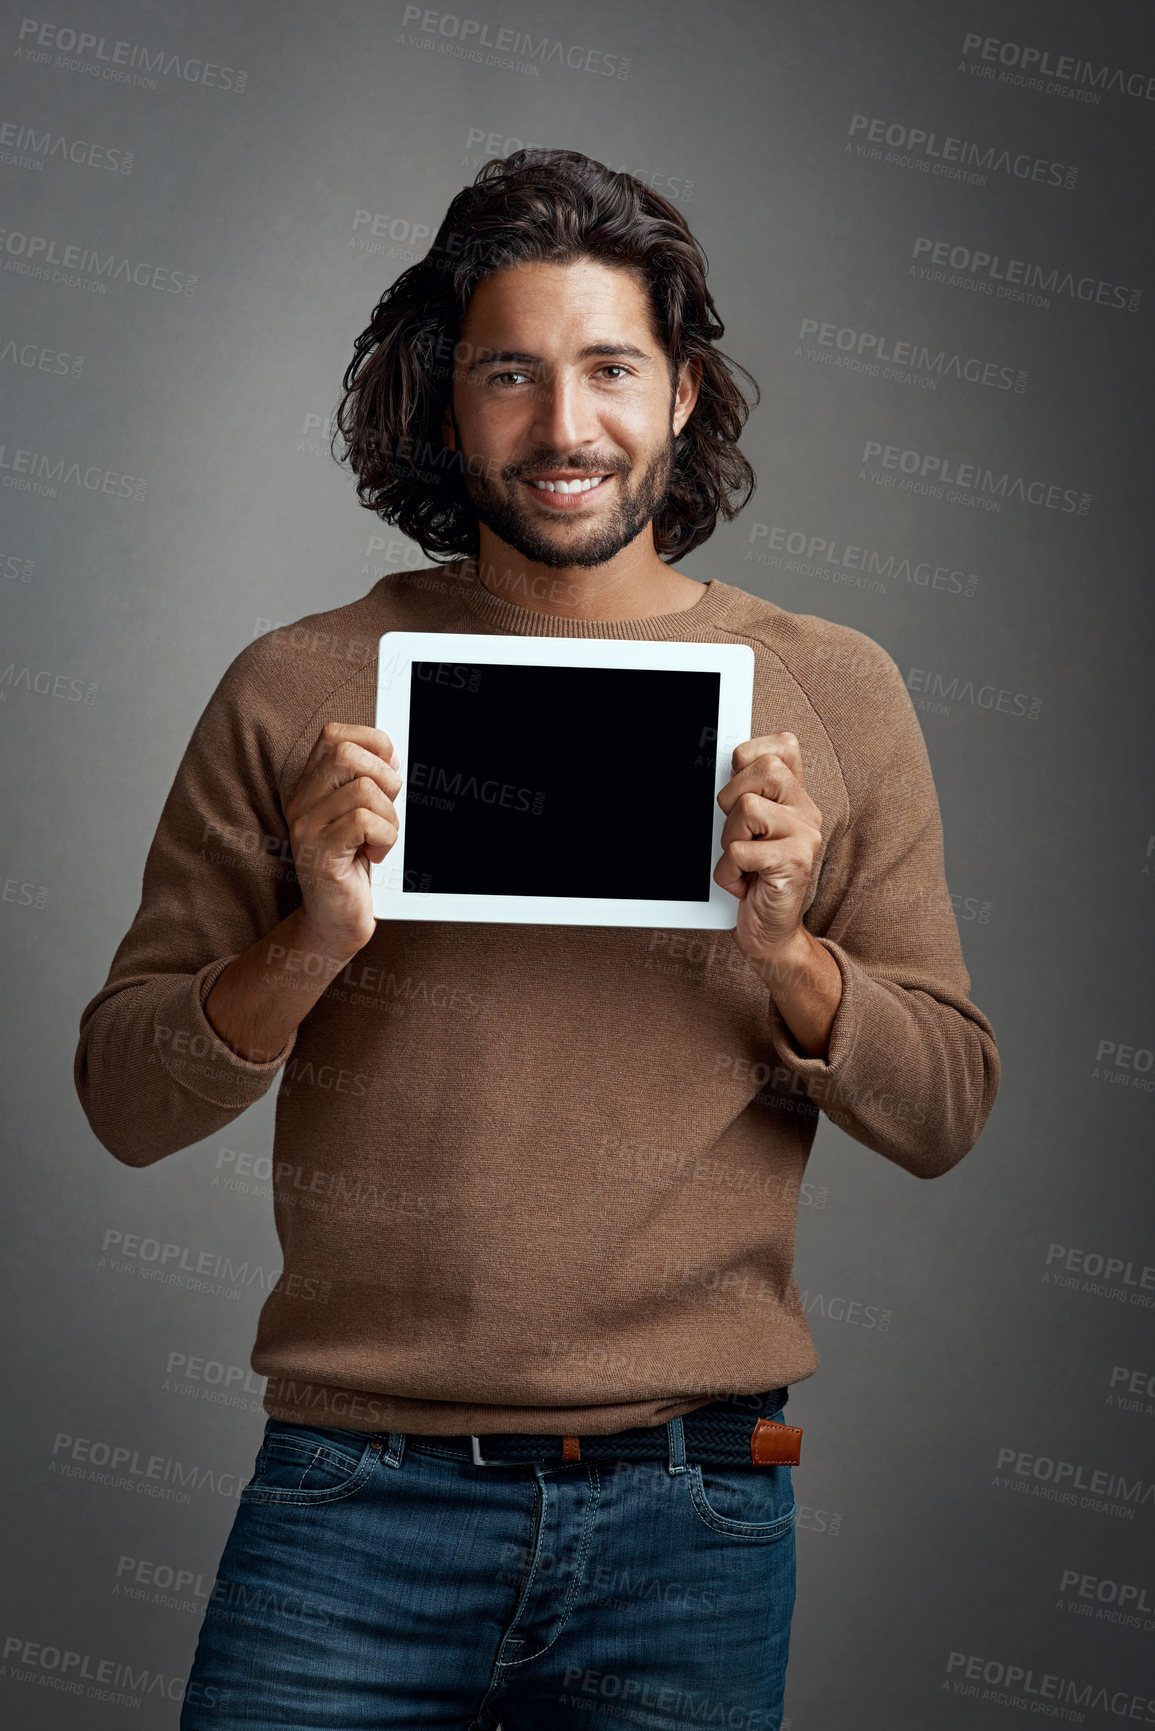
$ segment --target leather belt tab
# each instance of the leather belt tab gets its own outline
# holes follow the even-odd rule
[[[759,1417],[754,1426],[750,1440],[751,1459],[754,1465],[800,1465],[801,1428]]]

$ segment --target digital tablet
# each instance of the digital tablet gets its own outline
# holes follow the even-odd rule
[[[754,656],[749,646],[692,641],[650,641],[394,631],[380,637],[375,721],[397,747],[402,785],[395,802],[400,835],[383,862],[371,870],[374,913],[380,919],[733,929],[739,900],[713,882],[725,817],[716,796],[732,777],[731,752],[751,735]]]

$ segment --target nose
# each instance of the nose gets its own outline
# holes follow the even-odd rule
[[[534,397],[533,437],[537,443],[555,450],[568,452],[597,441],[600,430],[594,408],[583,388],[580,376],[564,367],[543,372]]]

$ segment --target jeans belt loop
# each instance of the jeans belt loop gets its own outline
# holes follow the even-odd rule
[[[668,1471],[672,1476],[686,1472],[686,1452],[683,1419],[679,1416],[668,1421],[666,1426],[669,1456],[668,1463]]]

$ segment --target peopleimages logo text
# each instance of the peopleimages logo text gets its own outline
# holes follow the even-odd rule
[[[624,79],[630,75],[630,58],[542,36],[537,42],[529,31],[498,26],[492,35],[490,21],[430,9],[418,4],[405,5],[402,20],[403,30],[413,26],[431,38],[440,38],[443,50],[451,44],[466,50],[468,58],[481,59],[478,50],[485,49],[496,55],[516,54],[539,66],[553,62],[571,69]]]
[[[971,177],[984,185],[989,172],[1073,190],[1080,172],[1076,166],[959,137],[900,122],[855,113],[850,117],[849,138],[877,147],[887,146],[890,153],[902,153],[918,165],[945,171],[951,163],[974,171]],[[880,148],[868,153],[883,159]]]
[[[1123,1504],[1138,1507],[1155,1502],[1155,1481],[1145,1481],[1140,1476],[1130,1480],[1126,1475],[1046,1456],[1039,1456],[1007,1446],[998,1448],[995,1472],[1037,1481],[1036,1490],[1045,1485],[1058,1493],[1057,1500],[1072,1502],[1076,1500],[1071,1493],[1084,1492],[1091,1498],[1114,1498]]]
[[[49,266],[105,282],[119,281],[162,292],[194,294],[198,279],[196,275],[171,269],[147,260],[113,252],[102,254],[97,249],[26,232],[0,229],[0,252],[6,255],[3,268],[45,277]]]
[[[998,472],[975,462],[959,462],[952,458],[866,439],[860,460],[864,465],[874,463],[880,468],[970,493],[1017,500],[1027,504],[1086,516],[1090,511],[1091,495],[1087,492],[1005,471]]]
[[[171,77],[182,82],[241,93],[247,81],[247,72],[213,62],[125,40],[113,40],[85,31],[25,16],[18,28],[18,57],[34,61],[47,62],[55,53],[66,69],[97,70],[104,79],[135,84],[151,82],[154,89],[156,78]]]
[[[39,130],[32,124],[0,123],[0,159],[11,165],[41,169],[44,162],[55,159],[125,175],[131,172],[134,160],[134,152],[54,132],[49,129]]]
[[[806,317],[800,323],[798,342],[867,361],[867,370],[878,371],[878,367],[869,367],[872,362],[883,363],[886,369],[881,376],[908,381],[911,373],[927,375],[935,381],[942,377],[1023,394],[1027,381],[1027,370],[928,345],[917,340],[897,339],[892,336]]]
[[[1155,1700],[1131,1690],[1042,1671],[1028,1665],[1011,1663],[953,1650],[947,1658],[946,1675],[954,1694],[1053,1718],[1081,1722],[1085,1715],[1077,1709],[1090,1709],[1147,1725],[1155,1725]]]
[[[1078,274],[1061,266],[1050,266],[920,235],[913,243],[909,273],[932,280],[942,280],[933,273],[948,270],[961,278],[968,278],[989,293],[998,293],[1001,298],[1027,298],[1031,296],[1064,296],[1090,304],[1136,312],[1143,296],[1141,289],[1105,280],[1089,273]]]
[[[1006,68],[1013,68],[1032,77],[1052,78],[1060,82],[1112,91],[1149,101],[1155,101],[1155,73],[1088,61],[1071,55],[1055,54],[1049,49],[969,32],[964,35],[962,56]]]

